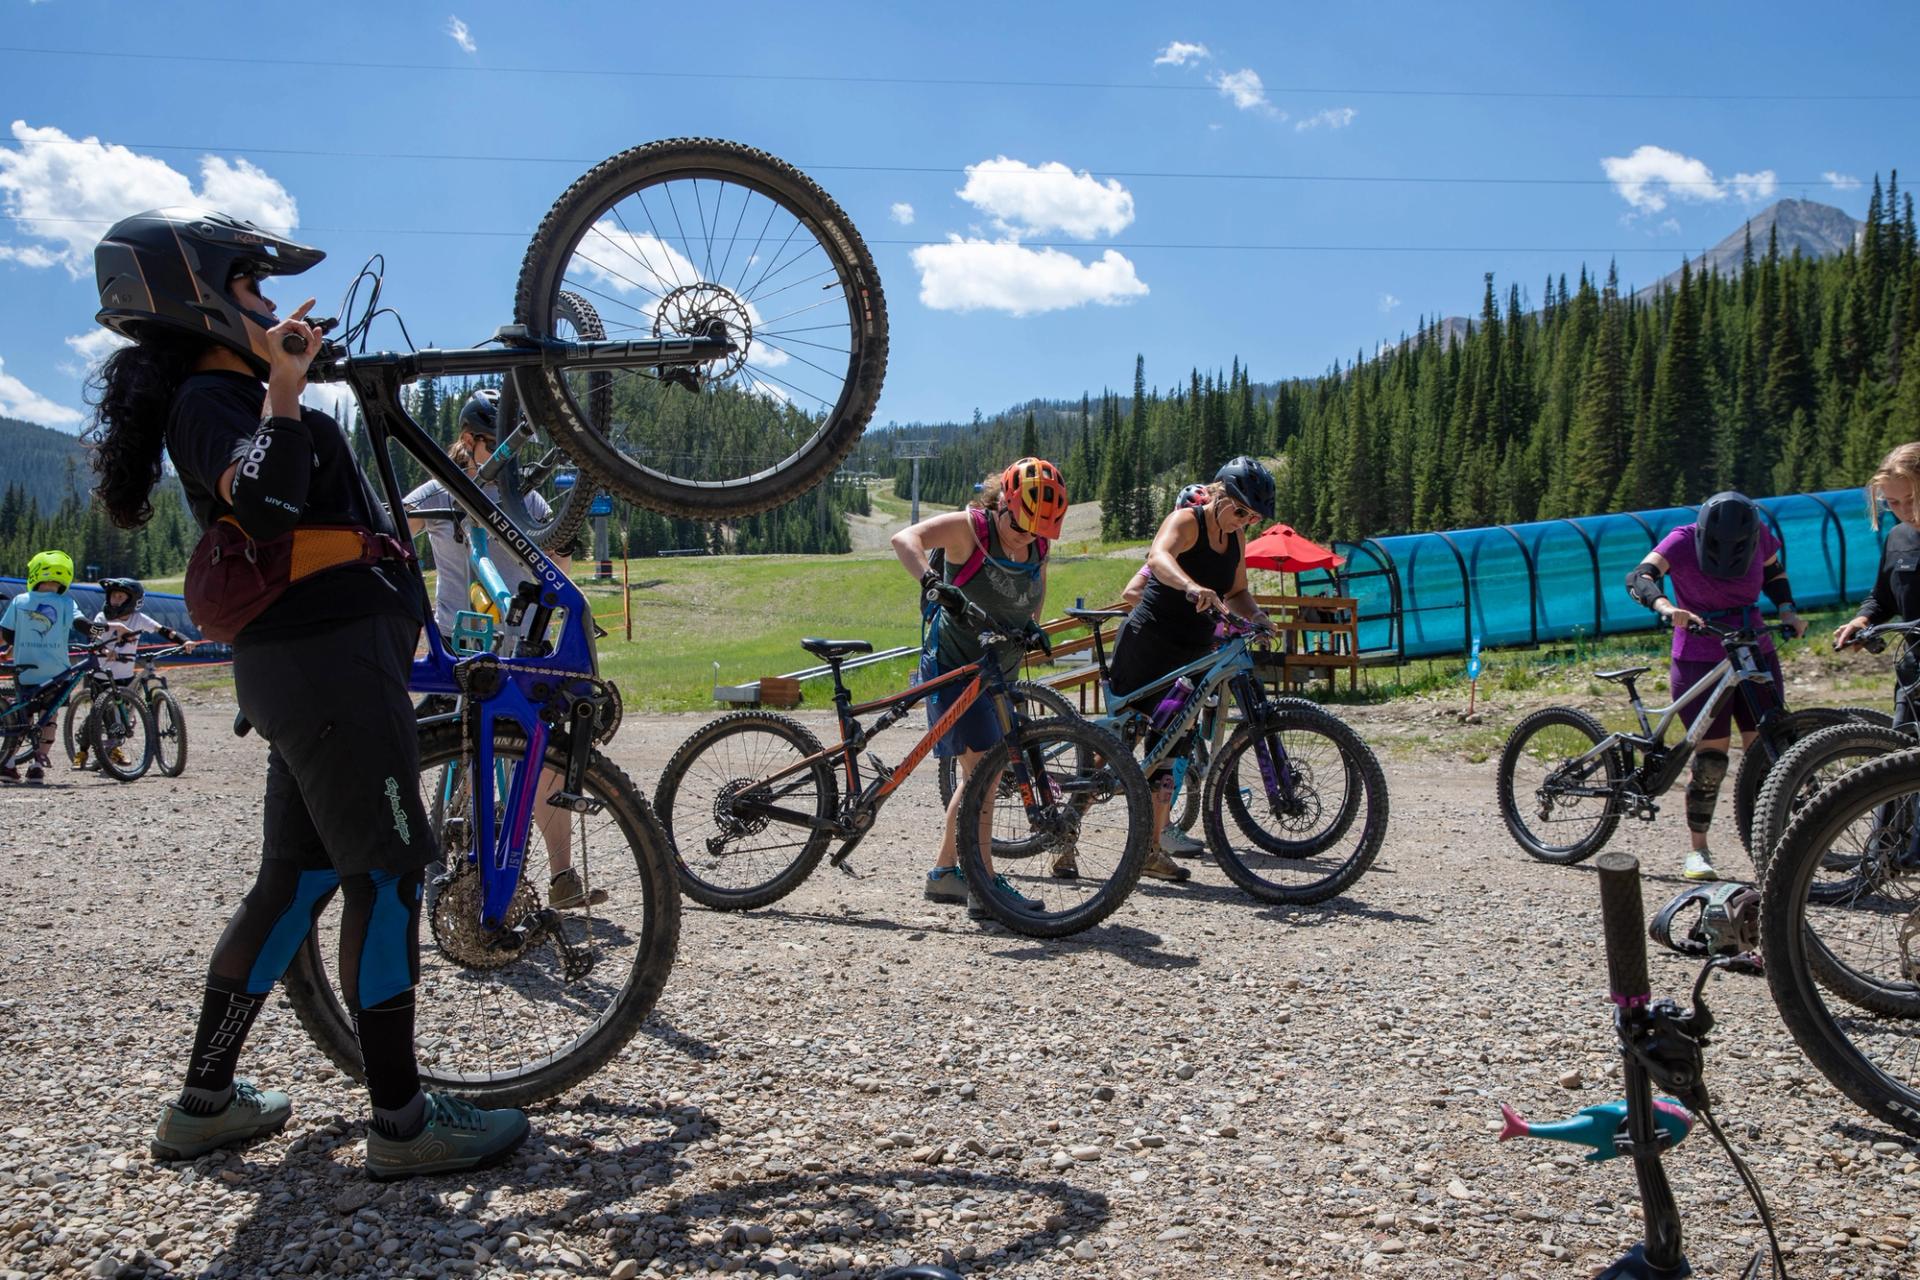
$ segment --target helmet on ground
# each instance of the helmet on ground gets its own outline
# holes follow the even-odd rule
[[[1726,579],[1742,577],[1750,569],[1757,546],[1761,518],[1757,505],[1744,494],[1729,491],[1713,495],[1700,506],[1695,531],[1696,554],[1701,570],[1709,576]]]
[[[246,325],[248,318],[265,328],[275,323],[269,315],[244,309],[230,294],[231,281],[240,276],[288,275],[302,273],[325,258],[322,251],[288,240],[228,215],[195,208],[177,207],[145,212],[121,220],[108,230],[94,252],[100,304],[95,320],[135,341],[161,330],[218,343],[241,355],[263,379],[270,367],[253,348]]]
[[[1222,484],[1231,498],[1255,512],[1263,519],[1273,519],[1275,514],[1275,486],[1273,478],[1266,468],[1254,458],[1243,455],[1231,460],[1222,466],[1215,476],[1215,482]]]
[[[474,392],[462,408],[458,426],[461,433],[470,433],[494,439],[498,439],[497,420],[497,409],[500,393],[497,389],[487,388]]]
[[[1197,482],[1183,487],[1179,492],[1176,501],[1176,509],[1206,505],[1209,499],[1209,491],[1207,485]]]
[[[50,580],[58,583],[63,591],[72,584],[74,577],[73,561],[66,552],[58,550],[47,550],[34,555],[28,563],[25,579],[28,589],[33,589],[41,582]]]
[[[1012,515],[1016,527],[1029,534],[1050,539],[1059,538],[1069,503],[1067,490],[1059,470],[1048,460],[1026,457],[1008,466],[1002,474],[1002,502]]]
[[[129,578],[108,578],[100,580],[99,585],[103,593],[105,614],[108,619],[115,620],[127,617],[137,610],[144,599],[144,585],[137,580]],[[114,605],[111,596],[116,591],[125,593],[126,599],[118,606]]]

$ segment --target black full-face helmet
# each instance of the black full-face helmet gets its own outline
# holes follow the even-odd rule
[[[1748,572],[1758,545],[1760,513],[1756,504],[1744,494],[1729,491],[1713,495],[1700,506],[1695,532],[1696,553],[1700,569],[1709,576],[1726,579],[1741,577]]]
[[[98,585],[102,589],[104,613],[109,620],[116,620],[127,617],[137,610],[143,602],[145,593],[143,584],[137,580],[129,578],[107,578],[101,580]],[[116,606],[111,598],[115,592],[125,593],[125,598]]]
[[[242,356],[262,379],[270,367],[253,348],[245,320],[271,328],[272,317],[243,309],[230,292],[231,281],[242,276],[292,275],[306,271],[324,258],[324,252],[283,238],[225,214],[193,208],[177,207],[144,212],[121,220],[108,231],[95,250],[100,323],[136,341],[159,330],[216,342]]]
[[[1234,458],[1220,468],[1213,479],[1225,487],[1228,496],[1259,515],[1263,520],[1272,520],[1275,514],[1275,483],[1269,471],[1256,459],[1243,455]]]

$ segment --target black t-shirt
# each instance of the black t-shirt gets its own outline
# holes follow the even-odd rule
[[[202,530],[233,509],[217,495],[219,477],[245,454],[260,425],[265,393],[260,381],[244,373],[208,370],[188,377],[175,394],[166,434],[167,448],[192,511]],[[306,632],[338,621],[380,614],[398,614],[419,622],[424,618],[424,593],[414,572],[392,565],[347,565],[300,580],[240,633],[241,641]],[[329,415],[304,407],[301,418],[313,442],[313,468],[301,525],[357,525],[392,531],[384,508],[372,500],[344,432]]]
[[[1896,618],[1909,621],[1920,619],[1920,532],[1900,521],[1888,535],[1872,591],[1857,612],[1875,624]]]

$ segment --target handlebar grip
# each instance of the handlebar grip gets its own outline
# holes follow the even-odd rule
[[[1622,1007],[1643,1004],[1651,997],[1646,951],[1645,926],[1638,862],[1632,855],[1617,852],[1604,854],[1597,860],[1601,895],[1602,919],[1611,998]]]

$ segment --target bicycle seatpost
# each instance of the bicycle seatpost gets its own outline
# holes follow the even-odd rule
[[[1603,853],[1597,861],[1610,992],[1623,1057],[1628,1134],[1645,1223],[1645,1242],[1602,1274],[1606,1277],[1680,1277],[1691,1271],[1684,1257],[1679,1211],[1661,1161],[1662,1138],[1656,1119],[1650,1075],[1640,1055],[1645,1042],[1659,1035],[1663,1014],[1652,1004],[1644,933],[1645,919],[1637,858],[1625,853]]]

